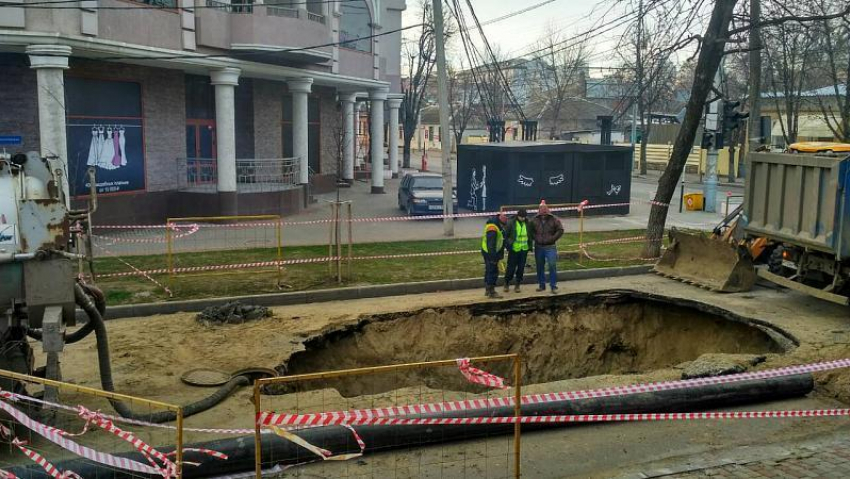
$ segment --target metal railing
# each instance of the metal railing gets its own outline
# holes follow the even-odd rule
[[[266,4],[266,11],[268,16],[288,17],[293,18],[299,18],[299,10],[297,9],[283,6],[273,5]]]
[[[227,13],[244,14],[249,14],[253,13],[253,2],[234,3],[218,0],[205,0],[207,8]]]
[[[314,13],[310,12],[307,12],[307,18],[311,21],[317,22],[323,24],[325,24],[325,19],[324,15]]]
[[[236,172],[237,192],[242,193],[280,191],[297,187],[298,183],[299,162],[298,158],[284,158],[280,159],[236,159]],[[177,173],[180,183],[179,190],[198,192],[215,192],[217,188],[217,160],[206,158],[179,158],[177,162]]]

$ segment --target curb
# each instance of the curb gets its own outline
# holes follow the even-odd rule
[[[194,300],[138,304],[108,307],[105,319],[112,319],[184,312],[198,312],[208,307],[221,305],[236,300],[264,306],[278,306],[383,297],[471,289],[482,287],[482,278],[459,279],[339,288],[287,293],[281,293],[200,299]],[[639,265],[639,266],[563,271],[558,274],[559,281],[594,279],[646,274],[651,271],[653,265]],[[523,284],[534,284],[537,280],[531,276],[526,276]],[[86,321],[85,313],[77,310],[77,320],[82,322]]]

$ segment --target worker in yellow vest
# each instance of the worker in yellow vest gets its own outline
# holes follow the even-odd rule
[[[507,215],[501,211],[498,215],[490,218],[485,225],[481,242],[481,250],[485,265],[484,281],[486,290],[485,295],[490,298],[501,298],[495,290],[499,274],[499,269],[498,264],[502,260],[504,253],[504,228],[507,221]]]
[[[504,282],[504,291],[509,293],[511,282],[515,279],[514,291],[518,293],[522,284],[524,271],[526,264],[528,253],[533,250],[533,239],[529,233],[527,219],[527,210],[523,208],[518,210],[516,216],[508,222],[505,231],[505,247],[508,256]]]

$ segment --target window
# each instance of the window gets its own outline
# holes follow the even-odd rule
[[[133,0],[139,3],[142,3],[158,7],[173,9],[177,9],[177,0]]]
[[[419,189],[442,189],[443,185],[442,178],[438,177],[414,177],[412,181],[413,181],[412,188]]]
[[[349,1],[341,3],[340,8],[342,15],[340,21],[340,37],[341,47],[355,50],[363,52],[372,52],[372,39],[371,16],[369,8],[365,0],[358,1]]]

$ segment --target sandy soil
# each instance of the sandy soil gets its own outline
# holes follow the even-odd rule
[[[354,324],[360,316],[477,303],[483,300],[480,290],[462,291],[282,307],[274,309],[275,317],[246,324],[208,327],[195,323],[194,313],[115,320],[107,322],[117,389],[121,392],[173,403],[185,403],[205,397],[211,390],[183,385],[178,376],[191,368],[208,367],[231,371],[246,367],[274,367],[283,363],[293,354],[304,349],[304,342],[325,332]],[[791,292],[760,287],[750,293],[720,295],[654,276],[642,276],[570,282],[561,285],[562,294],[610,289],[626,289],[698,301],[727,309],[737,314],[781,329],[800,345],[785,354],[769,354],[766,362],[755,367],[760,369],[850,356],[850,323],[847,309]],[[682,447],[666,444],[661,449],[665,457],[736,442],[722,435],[733,429],[749,440],[770,441],[770,435],[812,434],[832,426],[825,424],[802,428],[793,423],[767,427],[768,437],[753,438],[746,429],[703,427],[696,431],[683,425],[667,424],[650,430],[640,424],[604,429],[601,439],[595,435],[595,443],[640,443],[643,439],[664,442],[666,437],[680,437]],[[254,407],[248,389],[239,392],[214,409],[188,419],[187,427],[251,427]],[[94,337],[68,347],[62,359],[65,380],[93,387],[99,386]],[[563,381],[529,387],[528,391],[594,387],[675,378],[681,375],[681,369],[665,368],[645,374],[595,377]],[[814,398],[800,400],[802,404],[818,407],[850,399],[850,373],[840,371],[816,376],[818,383]],[[354,400],[342,398],[333,390],[324,390],[320,397],[325,404],[356,406],[376,403],[376,396]],[[417,399],[434,396],[434,392],[421,387],[401,393]],[[570,436],[550,432],[540,436],[548,443],[559,438],[567,441]],[[277,409],[292,405],[282,398],[268,398],[269,404]],[[624,455],[624,461],[646,461],[647,452],[638,456]],[[555,468],[540,472],[540,477],[560,477]],[[430,330],[410,331],[413,337],[428,337]],[[188,441],[211,439],[209,435],[189,435]],[[463,393],[440,393],[438,397],[460,397]],[[525,292],[507,298],[530,297],[535,293]],[[612,452],[596,452],[605,456]],[[386,363],[395,362],[388,356]]]

